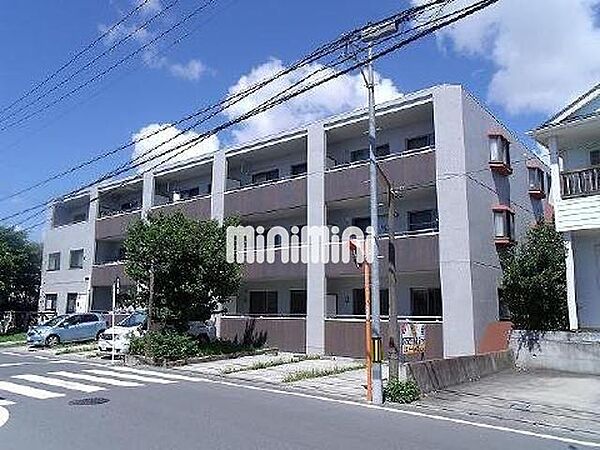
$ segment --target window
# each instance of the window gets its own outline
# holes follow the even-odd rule
[[[530,195],[535,196],[542,198],[545,194],[545,183],[546,175],[541,169],[533,167],[528,168],[529,183],[529,187]]]
[[[93,314],[83,314],[80,319],[80,323],[89,323],[98,322],[99,320],[98,316],[97,316]]]
[[[595,150],[590,152],[590,163],[593,167],[594,166],[600,165],[600,150]]]
[[[79,214],[74,214],[72,223],[76,223],[86,221],[87,221],[87,214],[85,213],[77,213]]]
[[[369,148],[362,148],[364,149],[355,150],[351,152],[351,162],[365,161],[369,159],[369,152],[370,152]],[[375,153],[377,158],[386,156],[390,154],[390,148],[389,144],[384,144],[376,147]]]
[[[66,312],[67,314],[75,312],[78,295],[77,293],[68,293],[67,296]]]
[[[276,314],[278,311],[278,295],[277,291],[250,291],[250,306],[249,310],[250,314]]]
[[[194,188],[184,189],[180,190],[173,193],[173,199],[174,201],[181,200],[185,200],[198,196],[200,193],[200,188],[198,187],[192,187]]]
[[[442,316],[442,309],[441,288],[410,288],[411,308],[411,316]]]
[[[408,230],[412,232],[416,231],[438,229],[438,217],[437,210],[433,209],[429,210],[415,211],[408,212]]]
[[[48,271],[56,271],[60,270],[60,252],[55,252],[57,253],[53,253],[49,254],[48,259]]]
[[[46,294],[45,297],[44,309],[47,311],[55,311],[56,309],[57,298],[57,294]]]
[[[83,249],[79,249],[77,250],[71,250],[70,253],[70,266],[69,264],[70,269],[79,269],[83,268],[84,255],[84,251]]]
[[[410,138],[406,139],[406,150],[408,151],[412,150],[416,150],[432,146],[434,145],[434,134],[426,134],[428,135],[423,135]]]
[[[291,166],[291,174],[292,176],[296,176],[307,173],[307,163],[299,163],[301,164],[296,164]]]
[[[279,179],[279,170],[277,169],[272,169],[274,170],[259,172],[252,175],[252,182],[253,184],[257,184],[275,180]]]
[[[493,170],[495,170],[504,175],[512,174],[510,152],[510,143],[504,136],[496,135],[490,135],[490,165]]]
[[[306,314],[306,310],[307,298],[306,290],[290,290],[290,313],[299,315]]]
[[[366,233],[366,228],[371,225],[370,217],[356,217],[352,219],[352,226],[358,227]],[[387,234],[389,231],[388,224],[388,220],[387,216],[379,216],[378,225],[379,231],[378,229],[379,234]]]
[[[134,200],[130,201],[124,202],[120,205],[120,211],[124,212],[131,211],[138,209],[139,209],[139,202]]]
[[[353,289],[353,315],[360,316],[364,316],[366,312],[365,293],[363,288]],[[389,315],[389,295],[387,289],[380,289],[380,315]]]
[[[504,240],[513,241],[515,237],[514,222],[514,213],[510,209],[504,208],[499,208],[494,210],[494,233],[496,240]]]

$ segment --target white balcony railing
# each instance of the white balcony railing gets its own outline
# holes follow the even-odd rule
[[[596,166],[574,171],[564,172],[561,173],[561,180],[562,198],[568,198],[591,195],[600,194],[600,166]]]

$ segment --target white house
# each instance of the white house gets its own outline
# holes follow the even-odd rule
[[[600,328],[600,83],[532,132],[535,139],[548,149],[551,163],[552,183],[551,193],[554,201],[557,230],[563,233],[567,246],[567,272],[569,319],[571,330]]]

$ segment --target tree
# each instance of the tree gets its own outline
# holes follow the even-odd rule
[[[159,214],[150,216],[147,221],[137,221],[129,227],[125,243],[126,261],[126,274],[139,285],[134,300],[139,304],[148,305],[151,287],[153,283],[152,318],[160,321],[164,324],[182,331],[187,330],[187,322],[191,320],[207,320],[219,304],[238,292],[241,279],[241,266],[226,262],[226,228],[229,222],[222,226],[212,220],[199,222],[185,217],[182,213],[177,212],[171,215]]]
[[[0,226],[0,311],[13,310],[36,310],[40,283],[41,251],[39,244],[29,241],[26,233],[10,228]]]
[[[520,329],[543,331],[552,330],[565,330],[568,326],[567,292],[566,283],[566,247],[561,234],[556,231],[553,223],[540,222],[529,229],[523,242],[505,251],[501,258],[503,269],[503,285],[502,298],[509,311],[512,322]]]

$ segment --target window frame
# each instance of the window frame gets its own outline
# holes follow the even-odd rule
[[[66,304],[66,308],[65,312],[68,314],[75,313],[77,308],[77,302],[79,295],[80,294],[76,293],[68,292],[67,295]],[[70,306],[70,301],[73,300],[74,298],[73,306],[72,310],[69,306]]]
[[[411,287],[409,290],[410,303],[411,307],[411,316],[422,317],[443,317],[443,305],[440,287]],[[424,293],[425,297],[424,298],[426,303],[424,307],[423,306],[419,307],[425,309],[422,311],[416,311],[420,308],[415,307],[416,301],[415,294],[419,292]],[[416,312],[424,312],[424,314],[416,314]]]
[[[307,289],[290,289],[290,315],[306,315],[307,309]],[[294,303],[296,299],[296,302],[303,299],[294,298],[295,295],[299,295],[304,297],[303,302],[299,305]]]
[[[414,135],[416,136],[407,137],[405,141],[405,151],[407,152],[418,151],[424,149],[429,148],[435,145],[434,133],[426,133],[428,134]],[[418,146],[411,146],[410,143],[419,140],[425,140],[427,144]]]
[[[589,153],[590,166],[594,167],[595,166],[600,166],[600,150],[591,150]]]
[[[489,136],[489,164],[491,169],[505,176],[512,174],[511,155],[511,143],[504,135],[492,133]]]
[[[274,315],[278,314],[279,302],[278,295],[278,291],[258,290],[253,290],[248,292],[249,310],[250,315]],[[260,311],[256,311],[253,307],[253,295],[260,295],[264,295],[262,308],[262,312]],[[272,308],[274,304],[275,308]]]
[[[69,253],[69,268],[70,270],[74,270],[83,269],[85,257],[85,254],[84,249],[71,249]],[[74,265],[73,263],[75,254],[81,254],[81,265]]]
[[[58,294],[56,293],[45,293],[44,298],[44,311],[56,311],[56,308],[58,300]],[[50,300],[52,307],[48,309],[48,301]]]
[[[292,164],[290,167],[290,175],[293,177],[301,176],[307,174],[307,162],[303,162],[303,163]],[[298,171],[298,168],[300,168],[300,171]]]
[[[439,221],[438,212],[437,208],[430,208],[428,209],[407,211],[407,229],[409,233],[416,233],[430,231],[439,230]],[[416,223],[411,220],[414,214],[431,213],[431,220],[428,222],[422,222],[422,224],[429,224],[434,226],[419,228],[415,227]]]
[[[493,207],[493,230],[495,242],[498,244],[507,244],[514,243],[516,239],[515,232],[515,215],[513,210],[504,206]],[[501,223],[497,220],[501,219],[502,232],[498,234],[498,225]]]
[[[53,252],[48,254],[47,269],[45,269],[49,272],[60,271],[61,269],[61,252]],[[54,266],[51,265],[52,260],[53,262],[53,257],[56,257]]]
[[[264,170],[256,172],[251,175],[251,180],[253,185],[257,185],[271,182],[279,180],[280,178],[279,168],[273,168],[275,169]],[[258,180],[258,178],[263,176],[266,178],[263,180]],[[274,173],[276,177],[272,177]]]

